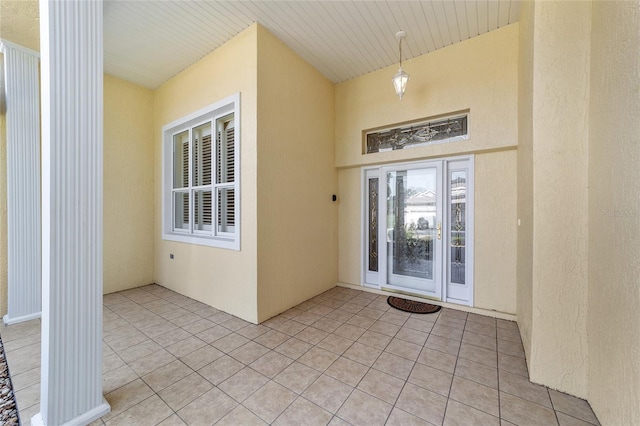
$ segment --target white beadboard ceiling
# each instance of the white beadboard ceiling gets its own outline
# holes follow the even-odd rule
[[[403,44],[403,61],[516,22],[519,18],[520,0],[440,0],[406,1],[334,0],[326,1],[234,0],[230,1],[194,0],[176,1],[105,0],[104,9],[104,50],[105,72],[149,88],[155,88],[229,40],[255,22],[261,24],[334,83],[340,82],[398,63],[398,44],[395,33],[403,29],[407,34]]]

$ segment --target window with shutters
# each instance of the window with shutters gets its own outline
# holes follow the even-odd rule
[[[163,239],[239,250],[239,93],[226,99],[209,106],[163,127],[163,172]]]

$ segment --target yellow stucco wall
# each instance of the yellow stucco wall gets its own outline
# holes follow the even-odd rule
[[[153,95],[152,91],[105,74],[104,82],[104,293],[111,292],[151,283],[153,279],[153,218],[153,161],[152,127],[153,119]],[[0,37],[34,50],[39,50],[39,13],[37,0],[1,0],[0,5]],[[5,118],[3,112],[0,116],[0,164],[3,171],[0,175],[0,315],[6,313],[7,269],[6,244],[6,175],[4,166],[6,162]]]
[[[339,262],[338,266],[338,281],[344,283],[358,285],[362,282],[361,273],[362,253],[361,245],[363,240],[362,227],[362,173],[360,168],[343,168],[338,171],[339,193],[339,211],[338,232],[339,236],[338,255]]]
[[[509,150],[487,154],[481,154],[475,156],[475,194],[474,297],[475,307],[488,310],[516,314],[516,217],[517,195],[516,187],[517,165],[516,150]]]
[[[103,232],[104,240],[103,250],[104,268],[104,294],[147,284],[153,282],[153,223],[148,219],[153,217],[153,163],[148,160],[153,156],[152,133],[152,91],[105,74],[104,79],[104,224]],[[7,272],[6,197],[6,148],[5,115],[0,114],[0,164],[3,171],[0,175],[0,312],[6,313]]]
[[[264,28],[258,26],[258,188],[257,192],[258,222],[258,320],[263,321],[334,286],[337,280],[337,203],[332,202],[332,194],[337,194],[337,174],[334,164],[334,85]]]
[[[397,70],[394,66],[336,85],[336,163],[339,167],[340,204],[339,209],[339,281],[357,285],[361,284],[361,166],[398,161],[408,161],[471,153],[476,153],[475,186],[475,250],[474,293],[476,307],[486,310],[516,314],[516,197],[517,95],[518,25],[514,24],[405,62],[403,67],[411,76],[405,96],[399,101],[393,90],[390,79]],[[469,140],[366,155],[362,155],[362,130],[455,112],[469,109]]]
[[[532,212],[532,319],[530,351],[527,358],[531,381],[586,398],[588,361],[586,320],[587,316],[588,214],[588,110],[589,90],[590,2],[549,2],[536,2],[534,9],[532,82],[533,86],[532,115],[532,183],[533,187]]]
[[[103,201],[104,217],[104,292],[108,293],[151,283],[153,282],[153,218],[154,214],[153,193],[153,91],[108,75],[104,75],[104,173],[103,177],[104,195]]]
[[[521,335],[526,356],[528,360],[531,353],[533,286],[532,266],[533,262],[533,234],[534,230],[533,217],[533,67],[533,28],[535,19],[534,14],[534,2],[527,1],[521,3],[519,43],[518,92],[518,120],[517,183],[517,213],[520,223],[517,229],[517,320]]]
[[[532,380],[588,399],[601,423],[616,425],[640,423],[640,313],[640,284],[637,258],[640,227],[638,198],[630,195],[640,192],[638,170],[640,155],[637,141],[640,128],[636,118],[640,112],[640,87],[637,76],[640,54],[640,7],[638,2],[525,2],[522,7],[519,82],[518,213],[523,225],[518,230],[518,321],[526,351]]]
[[[257,152],[256,148],[257,128],[256,114],[257,102],[257,25],[253,25],[225,44],[159,87],[155,92],[154,109],[154,173],[155,181],[154,202],[155,224],[154,228],[155,282],[166,287],[252,322],[257,322],[257,205]],[[240,161],[241,203],[241,251],[236,251],[163,240],[161,224],[162,216],[162,126],[238,92],[241,94]],[[174,253],[174,260],[168,257]]]
[[[517,97],[517,55],[518,25],[514,24],[404,62],[403,69],[411,75],[406,92],[401,102],[396,96],[390,79],[397,71],[397,64],[336,85],[336,166],[349,167],[418,158],[425,158],[494,149],[512,148],[517,145]],[[469,130],[470,136],[469,140],[366,155],[362,155],[362,131],[368,129],[455,112],[470,109]]]
[[[35,51],[39,51],[39,0],[0,0],[0,37]]]
[[[640,2],[594,2],[592,12],[589,165],[589,316],[588,320],[589,376],[588,398],[602,425],[640,425],[640,264],[638,257],[640,250],[640,125],[640,31]]]

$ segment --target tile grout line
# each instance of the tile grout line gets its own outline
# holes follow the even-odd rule
[[[160,391],[157,391],[150,386],[143,378],[142,376],[138,376],[140,380],[154,392],[154,395],[157,395],[160,400],[170,409],[172,414],[170,414],[165,418],[158,422],[157,424],[159,424],[166,420],[174,415],[175,415],[179,418],[184,422],[184,419],[181,418],[177,412],[177,411],[172,408],[168,403],[168,402],[163,399],[160,395]],[[186,377],[194,373],[197,374],[209,383],[210,383],[207,379],[203,377],[200,373],[184,363],[180,358],[171,353],[176,359],[175,360],[168,363],[163,366],[161,366],[152,371],[146,374],[150,374],[159,369],[175,361],[179,361],[189,369],[191,370],[191,374],[190,372]],[[178,326],[170,320],[167,319],[156,313],[149,310],[145,307],[138,303],[139,306],[140,306],[147,310],[155,315],[157,315],[160,317],[174,325],[180,329],[184,329],[182,327]],[[156,341],[134,325],[135,328],[142,333],[152,341],[159,345],[163,350],[166,350],[165,346]],[[129,408],[121,413],[118,414],[118,416],[128,410],[143,402],[144,401],[141,401]],[[179,382],[181,380],[185,378],[183,376],[183,378],[166,387],[161,390],[163,390],[168,388],[174,384]],[[189,331],[185,330],[186,332],[195,337],[195,335]],[[174,302],[167,301],[167,302],[173,304],[171,305],[178,306],[173,303]],[[214,389],[218,387],[211,383]],[[185,353],[185,356],[195,352],[195,350],[186,355]],[[150,397],[144,400],[145,401],[153,396],[152,394]],[[200,315],[194,313],[194,314],[199,316],[202,318]],[[200,397],[201,395],[197,397],[194,400]],[[127,321],[128,322],[127,320],[123,318],[123,320]],[[126,362],[125,365],[129,365]],[[160,298],[164,301],[165,299]],[[134,303],[137,303],[137,302],[134,301]],[[118,355],[116,351],[116,355]],[[185,406],[189,404],[187,402],[187,404]],[[114,418],[117,417],[116,415]],[[138,375],[137,372],[136,375]]]
[[[496,357],[497,375],[498,397],[498,407],[499,421],[502,422],[502,410],[501,401],[500,378],[500,367],[499,356],[498,337],[498,333],[497,320],[495,320],[496,332],[496,336],[495,340],[496,342]]]
[[[371,299],[367,299],[367,304],[359,304],[362,302],[356,304],[358,309],[356,313],[352,310],[356,308],[355,304],[353,309],[347,311],[341,308],[358,297],[358,294],[343,292],[337,292],[333,291],[331,295],[322,299],[316,298],[314,302],[308,301],[302,303],[307,303],[305,307],[301,309],[298,306],[292,308],[301,310],[292,312],[297,314],[290,317],[282,316],[278,322],[274,322],[270,325],[264,327],[270,331],[281,334],[281,336],[286,339],[273,347],[265,347],[268,353],[274,353],[284,357],[292,362],[286,366],[277,374],[273,378],[269,378],[268,383],[271,381],[277,384],[275,377],[295,362],[300,362],[298,360],[311,350],[318,349],[329,352],[336,357],[329,365],[327,368],[323,368],[322,371],[311,368],[320,374],[312,383],[299,393],[290,389],[285,385],[280,385],[295,395],[295,398],[280,412],[276,418],[276,420],[286,412],[292,405],[296,401],[302,397],[306,401],[323,410],[331,414],[333,419],[334,418],[342,419],[337,413],[346,403],[353,394],[356,389],[360,390],[364,394],[368,395],[379,401],[378,397],[364,390],[358,388],[362,383],[366,376],[374,370],[378,373],[388,375],[394,378],[401,379],[395,375],[378,368],[384,368],[384,366],[374,367],[384,353],[390,354],[395,356],[399,356],[391,352],[387,352],[387,350],[393,341],[396,340],[401,343],[412,343],[418,346],[420,349],[415,360],[411,358],[407,360],[412,362],[411,367],[408,372],[406,378],[402,381],[404,382],[400,388],[393,402],[389,404],[384,399],[383,401],[391,406],[391,410],[386,417],[385,422],[388,422],[391,417],[391,414],[395,408],[400,396],[409,382],[409,378],[414,371],[418,362],[418,358],[420,358],[420,354],[426,349],[436,352],[441,352],[444,354],[450,354],[441,350],[443,348],[431,348],[426,346],[429,339],[433,336],[453,341],[458,343],[457,349],[456,349],[455,362],[453,369],[452,377],[447,396],[447,398],[443,414],[443,421],[446,418],[452,391],[453,381],[456,376],[457,367],[459,366],[460,356],[463,343],[470,346],[467,349],[475,347],[481,348],[486,350],[490,350],[484,346],[479,346],[472,343],[464,342],[466,330],[471,323],[480,325],[485,324],[484,321],[477,322],[471,321],[468,313],[465,314],[462,330],[462,335],[459,341],[451,336],[454,335],[440,336],[432,333],[434,328],[439,327],[447,327],[455,329],[457,335],[458,328],[457,326],[451,327],[452,323],[447,323],[447,325],[442,325],[440,320],[448,320],[448,318],[455,320],[459,320],[459,318],[456,314],[451,316],[438,314],[438,317],[431,326],[429,333],[425,333],[420,329],[416,329],[407,325],[407,322],[414,317],[410,315],[402,318],[404,318],[401,325],[394,322],[388,323],[389,324],[399,328],[393,332],[393,335],[389,335],[385,333],[380,333],[371,329],[376,323],[387,323],[388,320],[381,320],[387,313],[391,313],[391,310],[387,307],[386,310],[379,309],[384,313],[375,319],[365,315],[360,315],[361,311],[367,308],[372,304],[376,305],[375,307],[371,307],[371,309],[377,309],[382,307],[380,296]],[[203,346],[197,348],[189,351],[189,352],[178,357],[173,352],[168,352],[174,359],[169,362],[179,361],[187,367],[189,372],[186,377],[196,372],[201,379],[206,381],[212,385],[212,389],[218,389],[225,395],[232,399],[236,403],[234,407],[241,406],[245,407],[242,402],[239,402],[215,385],[207,380],[201,373],[185,363],[184,358],[203,348],[210,348],[217,349],[213,344],[229,335],[240,336],[244,339],[247,339],[241,345],[230,350],[226,349],[220,352],[228,357],[235,360],[236,358],[230,354],[250,343],[254,343],[261,346],[263,345],[254,340],[266,333],[264,332],[259,334],[251,338],[243,336],[239,331],[250,326],[250,323],[242,324],[238,323],[228,324],[229,328],[223,324],[230,321],[235,321],[237,317],[230,316],[219,323],[210,319],[210,318],[224,312],[219,311],[215,314],[205,316],[196,312],[211,313],[207,311],[207,307],[200,306],[201,302],[195,301],[185,296],[177,294],[174,298],[172,293],[168,290],[159,296],[160,291],[156,291],[156,287],[151,289],[155,291],[147,291],[145,287],[138,289],[131,289],[134,291],[140,291],[147,294],[138,293],[122,294],[123,301],[119,303],[110,303],[104,306],[106,314],[111,315],[116,319],[123,322],[123,325],[114,328],[109,331],[108,335],[116,336],[118,332],[112,332],[112,330],[116,330],[127,326],[131,327],[145,337],[144,341],[132,344],[132,345],[121,348],[117,351],[112,347],[113,343],[120,340],[121,338],[124,339],[129,336],[124,336],[116,338],[110,343],[108,343],[103,339],[103,343],[110,352],[109,355],[113,354],[117,355],[114,359],[118,359],[121,363],[135,373],[136,379],[140,378],[142,383],[149,387],[153,393],[153,394],[158,395],[159,400],[169,407],[171,414],[167,418],[175,414],[178,418],[182,419],[173,408],[172,409],[160,395],[160,392],[157,392],[151,388],[148,384],[136,371],[131,369],[131,363],[133,363],[139,359],[143,359],[151,354],[143,355],[128,363],[123,360],[122,354],[126,355],[127,359],[132,357],[129,356],[138,353],[134,351],[126,354],[122,352],[140,345],[146,344],[146,342],[152,342],[164,350],[166,350],[166,346],[159,343],[155,339],[167,333],[161,333],[155,338],[150,337],[144,330],[147,330],[155,325],[159,325],[165,323],[176,327],[176,329],[182,330],[190,336],[177,342],[169,343],[166,345],[170,346],[173,344],[181,342],[191,337],[195,337],[203,343]],[[379,352],[372,361],[368,361],[364,365],[366,369],[362,376],[358,380],[352,388],[350,384],[346,384],[351,387],[350,392],[335,411],[335,414],[319,406],[302,395],[304,391],[317,382],[318,379],[324,375],[336,379],[331,376],[328,376],[327,371],[334,363],[340,359],[348,360],[359,364],[361,362],[343,355],[354,347],[354,343],[359,343],[362,347],[371,348],[379,351]],[[345,325],[349,325],[353,327],[358,327],[364,330],[364,332],[358,335],[356,339],[352,340],[354,335],[350,336],[348,339],[351,343],[340,353],[336,353],[332,350],[325,349],[318,345],[330,336],[341,337],[339,338],[345,339],[345,337],[335,333],[335,330]],[[210,321],[212,324],[202,324],[210,327],[200,331],[201,332],[217,326],[221,327],[229,332],[227,335],[217,338],[210,342],[205,341],[192,332],[184,328],[191,324],[201,321]],[[281,352],[275,349],[296,338],[297,339],[305,343],[310,345],[309,349],[299,355],[295,352]],[[170,304],[176,310],[184,310],[184,315],[175,316],[171,315],[172,319],[167,319],[161,314],[155,312],[155,310],[161,310],[164,312],[166,311],[162,308],[163,304]],[[496,358],[497,388],[498,386],[498,418],[502,421],[502,416],[501,395],[503,391],[500,390],[500,374],[501,370],[499,361]],[[372,336],[370,336],[374,339],[367,343],[362,342],[360,341],[366,332],[377,333],[389,338],[388,342],[382,346],[377,346],[381,341]],[[315,323],[323,319],[327,319],[339,324],[337,328],[332,331],[328,331],[324,329],[316,328]],[[291,335],[291,330],[295,330],[297,326],[293,328],[287,328],[288,332],[283,333],[279,330],[279,326],[285,324],[288,320],[300,325],[303,328]],[[305,340],[296,336],[310,329],[315,330],[319,330],[327,334],[318,340],[311,331],[311,335],[305,337],[311,340]],[[425,337],[421,345],[416,343],[414,339],[422,335],[412,335],[409,333],[402,338],[399,338],[398,335],[402,329],[405,329],[409,332],[417,332],[424,333]],[[502,327],[498,327],[498,320],[493,317],[493,325],[496,332],[495,337],[496,347],[495,354],[498,359],[500,353],[501,353],[498,348],[500,340],[499,337],[498,328],[504,328]],[[551,397],[551,390],[547,387],[545,387],[546,393],[551,403],[551,408],[554,412],[556,422],[559,422],[559,414]],[[185,324],[179,325],[172,321],[187,316],[192,316],[200,319],[196,319]],[[259,374],[263,374],[256,370],[255,370],[243,361],[237,360],[242,366],[241,371],[248,367],[251,371],[255,371]],[[544,406],[526,398],[521,397],[510,392],[505,392],[508,394],[534,404],[541,405],[544,409]],[[305,313],[314,315],[318,317],[305,318],[303,322],[295,319],[298,316],[304,315]],[[118,414],[118,416],[147,400],[153,396],[152,395],[130,407]],[[336,317],[331,317],[331,314],[338,311],[344,313],[340,319],[333,319]],[[266,383],[247,396],[243,401],[245,401],[265,386]],[[504,354],[513,353],[516,348],[511,345],[504,348],[509,351]],[[349,322],[357,316],[363,317],[363,322],[354,321],[350,324]],[[131,381],[116,388],[110,391],[110,393],[120,389],[125,386],[131,383]],[[163,389],[169,388],[170,387],[184,379],[184,377],[176,381]],[[235,376],[238,372],[237,371],[230,376],[225,378],[221,383]],[[156,368],[150,372],[145,374],[150,374],[155,371],[166,366],[166,364]],[[144,323],[143,328],[138,328],[138,320],[143,323]],[[219,419],[220,421],[229,414],[232,410],[230,410]],[[364,321],[364,317],[371,321],[368,326],[364,325],[369,321]],[[576,417],[563,412],[563,414],[577,419]],[[447,372],[436,367],[429,367],[431,368],[435,368],[448,374]],[[128,306],[123,306],[127,304],[135,305],[135,308]],[[190,318],[183,318],[183,320],[177,323],[181,323]],[[145,348],[140,347],[140,352],[144,352]],[[321,316],[313,312],[323,312]],[[188,405],[198,398],[198,397],[186,404]],[[161,321],[157,324],[153,324],[156,320]],[[208,365],[216,361],[213,360],[204,366]],[[531,383],[527,376],[524,378],[530,383]],[[490,415],[492,413],[487,413],[483,410],[478,410]],[[473,382],[484,385],[474,380],[470,380]],[[336,351],[340,351],[340,348],[336,346]],[[430,392],[434,392],[427,388],[423,388]],[[446,328],[441,330],[446,334]],[[521,356],[509,355],[519,358]],[[343,380],[337,379],[341,384]],[[136,313],[136,308],[141,310]],[[117,305],[123,305],[119,309]],[[114,310],[110,309],[113,307],[117,308]],[[405,359],[404,355],[399,357]],[[516,375],[520,376],[520,374],[510,373]],[[281,314],[273,318],[278,318]],[[305,363],[301,364],[308,367]],[[388,370],[392,372],[397,370]],[[123,330],[123,332],[127,332],[127,330]],[[520,346],[522,346],[522,342],[520,342]],[[342,304],[337,303],[342,301]],[[404,354],[409,356],[409,353]],[[294,359],[293,355],[297,356]],[[417,386],[422,388],[422,386],[418,385]],[[120,346],[116,344],[115,347]],[[332,324],[328,327],[331,328]],[[119,301],[119,299],[113,298],[115,299]],[[390,320],[393,317],[389,317]],[[199,330],[199,327],[195,328]],[[128,342],[122,342],[126,344]],[[513,342],[516,344],[519,342]],[[165,419],[161,420],[162,421],[167,420]],[[240,319],[239,321],[244,321]],[[462,404],[467,406],[467,404]],[[476,407],[468,406],[474,408]],[[250,409],[249,411],[253,413]]]
[[[171,410],[172,414],[163,419],[158,423],[160,423],[170,417],[174,414],[179,417],[177,413],[160,395],[160,391],[165,389],[173,385],[172,384],[158,391],[153,388],[146,382],[144,378],[134,371],[139,380],[141,380],[153,393],[152,395],[128,408],[110,419],[109,421],[119,416],[130,409],[138,405],[152,397],[153,395],[157,395],[160,400]],[[134,327],[138,331],[147,337],[147,339],[157,344],[164,350],[166,350],[165,347],[146,334],[143,330],[139,329],[136,325],[132,324],[125,318],[124,318],[119,314],[110,310],[112,312],[128,324]],[[136,301],[131,299],[125,295],[122,295],[132,302],[137,304],[140,307],[151,313],[160,317],[165,321],[171,322],[171,321],[152,311],[148,309],[144,306]],[[103,339],[103,343],[107,345],[114,353],[123,362],[125,366],[129,366],[129,363],[125,362],[117,352]],[[117,388],[110,391],[110,393],[122,388],[127,385],[131,383],[136,380],[133,380]],[[159,369],[174,361],[172,361],[162,366],[161,366],[146,374],[150,374]],[[178,306],[173,303],[162,298],[159,298],[173,305]],[[192,373],[196,372],[183,362],[183,363],[187,368],[191,369]],[[175,360],[180,360],[177,356]],[[137,346],[133,345],[129,347]],[[129,348],[123,348],[124,350]],[[174,356],[176,355],[170,354]]]
[[[358,386],[370,371],[374,370],[375,363],[379,360],[380,356],[384,353],[386,348],[390,345],[393,340],[407,321],[410,316],[405,318],[405,320],[398,330],[392,336],[384,335],[390,338],[389,342],[382,348],[374,348],[381,351],[380,353],[373,362],[368,368],[367,370],[360,379],[355,385],[349,395],[345,399],[341,405],[336,411],[335,417],[337,413],[347,401],[354,392],[357,389],[366,394],[374,398],[379,399],[374,395],[372,395],[365,391],[358,389]],[[381,321],[381,319],[385,314],[383,314],[374,321],[369,327],[365,328],[365,332],[360,335],[357,340],[354,341],[343,353],[343,354],[347,352],[368,330],[369,332],[371,328],[376,322]],[[391,404],[391,409],[385,419],[385,423],[388,422],[389,417],[390,417],[402,391],[406,385],[407,381],[406,379],[398,395],[395,399],[393,404]],[[354,314],[354,316],[370,305],[377,298],[371,300],[368,304],[363,306],[358,312]],[[360,343],[365,346],[370,346],[363,343]],[[346,358],[355,362],[359,362],[348,358]],[[386,313],[387,313],[391,310],[387,309]],[[388,373],[380,372],[384,374]],[[385,400],[381,402],[386,402]],[[376,371],[380,370],[375,369]],[[374,331],[371,332],[375,333]],[[414,364],[415,367],[415,361]],[[356,297],[358,296],[353,296]],[[396,325],[398,324],[393,324]],[[377,333],[380,334],[382,333]]]
[[[547,386],[546,389],[547,395],[549,398],[556,422],[556,424],[558,424],[559,426],[558,412],[555,408],[555,405],[552,398],[551,397],[550,390]]]
[[[303,392],[299,394],[296,392],[284,386],[285,388],[286,389],[296,394],[296,398],[290,403],[287,406],[278,416],[276,419],[283,415],[286,410],[297,400],[300,398],[302,398],[316,406],[318,405],[313,402],[314,401],[310,401],[303,396],[304,390]],[[292,336],[290,336],[286,333],[289,338],[284,342],[269,350],[279,353],[279,352],[275,350],[278,347],[293,338],[296,338],[297,335],[301,333],[305,330],[311,327],[315,329],[315,327],[312,327],[312,324],[305,324],[301,322],[297,321],[295,322],[305,325],[305,328],[303,329],[299,332]],[[309,342],[303,340],[304,342],[312,345],[312,347],[306,351],[296,359],[292,359],[293,363],[294,362],[298,362],[297,359],[301,358],[305,354],[311,351],[312,349],[317,348],[325,350],[327,349],[319,348],[318,343],[324,340],[324,338],[315,344],[312,344]],[[303,363],[301,364],[304,365],[320,373],[319,375],[305,390],[312,386],[315,383],[324,375],[326,371],[330,366],[325,369],[322,371],[315,370],[314,368],[310,367]],[[329,412],[332,416],[332,417],[337,416],[337,412],[355,389],[355,387],[354,387],[343,403],[336,411],[336,413],[332,413],[319,406],[318,407],[325,411]],[[334,309],[323,316],[320,316],[320,319],[324,318],[332,312],[339,308],[334,308]],[[347,351],[350,347],[352,347],[355,342],[355,340],[343,353]],[[274,380],[277,375],[273,378],[269,380],[272,381],[277,384],[280,384]],[[296,316],[292,317],[294,318],[288,318],[288,320],[295,321]],[[308,310],[304,311],[300,314],[298,315],[303,315],[303,314],[308,312],[311,310]],[[280,331],[274,328],[271,328],[274,330],[280,332]],[[290,359],[292,358],[290,358],[283,354],[280,354]],[[266,384],[259,388],[262,389]],[[252,394],[252,395],[256,393],[259,389]],[[333,333],[329,333],[326,337],[330,334],[334,334]],[[332,364],[336,361],[333,361],[331,365],[334,365]],[[257,412],[253,414],[257,415]],[[339,355],[338,358],[341,356],[343,355]],[[328,351],[329,352],[333,353],[334,352]],[[281,372],[285,370],[283,368],[283,370]],[[249,398],[249,397],[245,399],[245,400]],[[347,300],[345,303],[348,302]],[[346,324],[346,322],[343,323]],[[320,330],[323,331],[325,330]],[[286,366],[285,369],[287,368]]]
[[[371,369],[372,367],[370,366],[369,365],[367,370],[355,385],[354,387],[353,385],[351,390],[344,400],[342,402],[339,407],[335,410],[335,413],[332,413],[334,417],[337,417],[345,421],[347,421],[338,416],[338,413],[340,410],[346,403],[351,396],[355,391],[362,380]],[[344,351],[340,357],[344,356],[345,353],[351,348],[352,348],[359,338],[365,333],[362,333],[358,338],[358,339],[354,340],[352,344]],[[320,376],[316,379],[316,381],[320,379],[324,373],[323,371]],[[349,320],[358,314],[356,313],[355,312]],[[372,301],[366,305],[364,306],[367,306],[375,300],[376,299],[372,299]],[[353,360],[350,358],[346,358],[354,362],[359,362],[354,360]],[[343,325],[347,323],[348,320],[343,323]],[[359,310],[358,312],[365,308],[364,307]],[[366,332],[370,327],[364,330]],[[349,302],[350,301],[345,301],[345,304]],[[342,380],[336,379],[343,383],[345,383],[341,381]],[[346,384],[351,387],[352,386],[348,384],[346,383],[344,384]],[[339,307],[334,309],[335,310],[339,309]],[[347,337],[339,336],[345,338]],[[340,328],[341,326],[337,327]],[[350,340],[352,339],[347,339]]]
[[[410,317],[407,318],[400,327],[400,329],[392,336],[388,336],[392,338],[385,346],[385,347],[381,349],[381,352],[376,359],[369,368],[367,372],[360,380],[358,384],[354,389],[355,390],[369,372],[375,368],[373,367],[387,347],[389,346],[395,337],[400,331],[404,325]],[[395,398],[393,403],[389,405],[391,405],[391,409],[385,419],[384,423],[386,424],[389,420],[389,419],[404,388],[408,382],[408,378],[409,378],[411,371],[408,376],[398,394]],[[415,367],[416,362],[414,360],[414,364],[411,370]],[[367,330],[368,330],[372,327],[370,326]],[[384,374],[388,374],[383,372],[382,372]],[[375,398],[372,394],[371,396]],[[364,391],[363,392],[368,393]],[[380,370],[375,370],[378,371]],[[382,401],[385,402],[387,401]]]
[[[447,411],[449,407],[449,403],[451,398],[451,390],[453,386],[453,381],[456,376],[455,375],[455,371],[456,371],[459,358],[460,351],[462,346],[462,341],[461,339],[456,356],[456,361],[454,367],[454,371],[452,374],[452,380],[450,385],[444,412],[442,420],[443,424],[446,417]],[[466,329],[466,325],[468,320],[468,312],[465,318],[465,323],[463,329],[463,336],[460,338],[462,339],[464,335],[464,330]]]

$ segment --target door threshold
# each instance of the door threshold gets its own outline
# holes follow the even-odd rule
[[[380,287],[380,291],[381,290],[388,292],[395,293],[408,296],[427,300],[441,302],[442,300],[438,298],[431,296],[415,293],[410,292],[386,287]]]
[[[490,309],[475,307],[443,301],[434,301],[434,302],[440,305],[444,308],[487,316],[516,322],[517,318],[515,313],[511,313]],[[344,282],[338,281],[335,286],[339,287],[346,288],[358,291],[362,291],[380,295],[383,296],[389,296],[398,290],[388,289],[377,287],[374,288],[365,286],[361,284],[351,284]],[[416,298],[424,298],[424,295],[415,295]],[[414,298],[414,295],[409,296]]]

